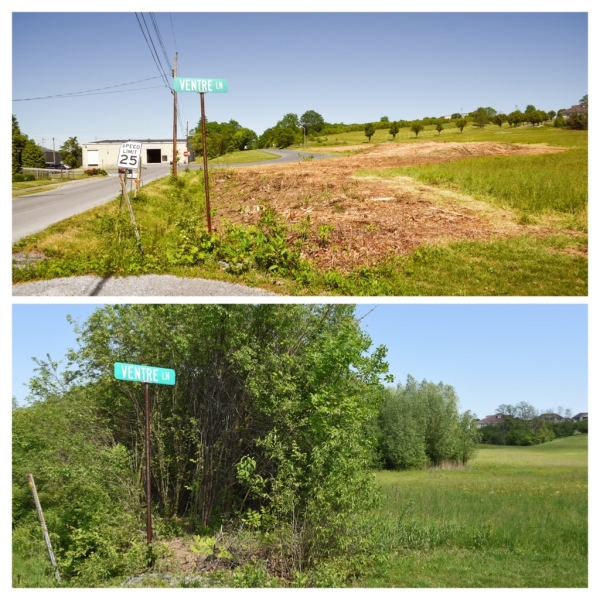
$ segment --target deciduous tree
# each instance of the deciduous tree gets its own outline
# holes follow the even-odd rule
[[[301,115],[300,120],[300,125],[305,126],[307,135],[310,133],[318,133],[322,130],[325,123],[323,118],[320,114],[313,110],[309,110]]]
[[[465,118],[460,118],[455,121],[455,124],[458,129],[459,128],[461,133],[462,133],[464,128],[467,124],[467,119]]]
[[[63,163],[75,168],[81,164],[82,150],[77,140],[77,137],[71,137],[65,141],[60,148],[59,152]]]
[[[416,137],[418,137],[419,132],[423,131],[424,127],[421,123],[417,122],[413,122],[410,127],[410,130],[415,133]]]

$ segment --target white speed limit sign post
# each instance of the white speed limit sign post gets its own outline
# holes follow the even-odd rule
[[[141,149],[142,145],[141,142],[134,142],[131,141],[124,143],[120,147],[117,162],[117,166],[120,168],[131,169],[132,171],[139,170],[141,163]]]

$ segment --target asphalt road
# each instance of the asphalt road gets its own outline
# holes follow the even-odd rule
[[[195,278],[181,278],[169,275],[146,275],[140,276],[103,278],[98,276],[82,276],[39,281],[12,285],[12,296],[92,296],[97,297],[127,296],[131,297],[138,296],[161,296],[165,297],[176,296],[186,297],[243,296],[276,296],[261,289],[213,280],[208,280]]]
[[[24,237],[41,231],[53,224],[117,198],[121,192],[118,174],[114,172],[107,177],[92,178],[67,183],[55,189],[12,198],[12,242],[14,243]],[[211,165],[210,168],[226,168],[302,161],[303,156],[310,156],[310,153],[302,153],[295,150],[268,150],[280,156],[273,160],[250,163]],[[142,186],[158,178],[166,176],[170,171],[170,166],[161,164],[147,164],[142,173]],[[201,164],[179,165],[180,170],[187,167],[194,170],[203,168]],[[324,154],[314,154],[315,159],[331,156]]]

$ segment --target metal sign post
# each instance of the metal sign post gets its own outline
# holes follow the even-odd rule
[[[204,92],[200,92],[201,108],[201,123],[202,133],[203,155],[203,167],[204,173],[205,195],[207,226],[209,234],[212,230],[211,219],[211,212],[209,190],[208,161],[207,155],[206,132],[206,123],[204,103]]]
[[[114,363],[114,377],[119,380],[127,381],[140,382],[144,383],[145,393],[145,448],[146,470],[146,500],[147,534],[147,545],[151,544],[152,538],[151,497],[151,476],[150,453],[150,408],[149,385],[151,383],[167,385],[175,385],[176,379],[175,371],[171,369],[124,363]]]
[[[173,89],[174,93],[179,92],[190,92],[199,93],[200,97],[201,111],[201,119],[203,158],[204,178],[205,190],[207,227],[209,232],[212,232],[211,213],[209,190],[208,163],[206,147],[206,124],[204,104],[204,93],[228,93],[228,81],[224,79],[196,78],[173,77]]]

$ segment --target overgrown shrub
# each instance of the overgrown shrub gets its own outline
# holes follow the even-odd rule
[[[375,418],[383,391],[379,379],[386,371],[384,347],[370,351],[370,343],[354,316],[354,307],[347,305],[113,305],[96,311],[81,330],[81,350],[72,355],[78,376],[93,383],[93,399],[106,427],[102,455],[110,467],[119,456],[130,458],[129,474],[143,472],[144,390],[140,384],[116,381],[112,375],[114,362],[159,365],[176,369],[178,386],[157,386],[152,392],[152,459],[154,511],[161,517],[185,517],[205,534],[238,523],[276,539],[280,559],[299,572],[316,561],[364,552],[359,524],[378,497],[369,468],[372,463],[373,440],[365,436],[365,424]],[[71,500],[76,508],[62,509],[60,525],[73,511],[86,515],[76,536],[67,537],[60,555],[72,574],[89,576],[90,556],[103,563],[103,576],[110,577],[111,549],[123,547],[119,524],[128,521],[120,511],[105,520],[110,531],[101,530],[86,504],[83,508]],[[105,507],[109,498],[90,482],[74,480],[92,504]],[[125,514],[136,515],[135,505],[120,501],[120,506],[131,506]],[[138,548],[122,548],[133,558]],[[67,487],[74,496],[79,488]],[[118,488],[125,499],[127,490]]]
[[[63,581],[78,586],[97,585],[144,566],[146,561],[146,550],[140,530],[141,509],[138,487],[134,482],[129,453],[122,445],[116,444],[98,413],[88,390],[72,390],[61,397],[56,396],[13,411],[13,533],[17,551],[37,535],[38,545],[43,544],[31,493],[27,483],[27,473],[33,474]]]
[[[33,174],[29,173],[17,173],[12,175],[12,181],[15,182],[35,181],[35,177]]]

